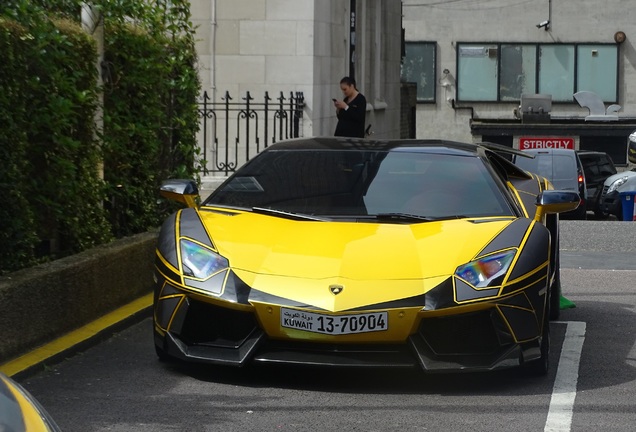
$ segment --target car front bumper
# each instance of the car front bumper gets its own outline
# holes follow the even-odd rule
[[[535,313],[523,298],[533,294],[523,292],[488,304],[482,309],[464,313],[440,315],[435,313],[422,312],[413,332],[400,342],[387,343],[379,334],[377,340],[339,343],[339,337],[321,339],[319,334],[307,333],[305,338],[287,339],[273,338],[264,331],[255,313],[242,310],[233,310],[187,297],[179,302],[167,331],[156,318],[165,314],[155,308],[155,343],[158,349],[169,356],[183,361],[240,367],[255,363],[286,364],[341,367],[420,368],[429,373],[485,371],[518,366],[540,358],[540,336],[542,332],[537,323],[544,322],[541,309]]]
[[[603,213],[607,214],[611,214],[621,218],[622,207],[619,193],[616,191],[609,193],[606,192],[606,189],[604,189],[599,200],[599,207]]]

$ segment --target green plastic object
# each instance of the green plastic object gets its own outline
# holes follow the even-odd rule
[[[562,295],[560,297],[560,310],[574,308],[576,307],[575,303],[571,301]]]

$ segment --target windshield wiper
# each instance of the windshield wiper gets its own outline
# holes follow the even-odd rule
[[[433,221],[439,219],[431,217],[405,213],[394,212],[390,213],[381,213],[374,215],[370,215],[379,220],[396,221],[403,221],[407,222],[412,221]]]
[[[298,213],[290,212],[268,208],[258,207],[252,207],[252,212],[262,214],[280,217],[295,220],[327,221],[327,219],[322,218],[315,216]]]
[[[469,217],[465,215],[451,215],[431,217],[432,216],[425,216],[413,214],[396,212],[392,212],[390,213],[381,213],[374,215],[369,215],[377,220],[387,221],[404,222],[422,222],[439,221],[457,219],[464,219]]]

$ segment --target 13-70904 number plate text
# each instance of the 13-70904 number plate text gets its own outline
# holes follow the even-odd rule
[[[388,329],[388,316],[387,312],[381,312],[357,314],[339,315],[332,315],[320,314],[285,308],[281,308],[281,327],[303,330],[316,333],[340,335],[341,334],[350,334],[383,331]]]

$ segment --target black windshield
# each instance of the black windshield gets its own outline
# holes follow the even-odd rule
[[[262,153],[243,167],[207,199],[204,205],[222,205],[250,209],[257,207],[307,215],[328,216],[369,216],[389,214],[404,214],[435,219],[462,216],[488,216],[511,215],[512,211],[484,163],[477,157],[445,153],[433,153],[401,151],[313,150],[276,150]]]

